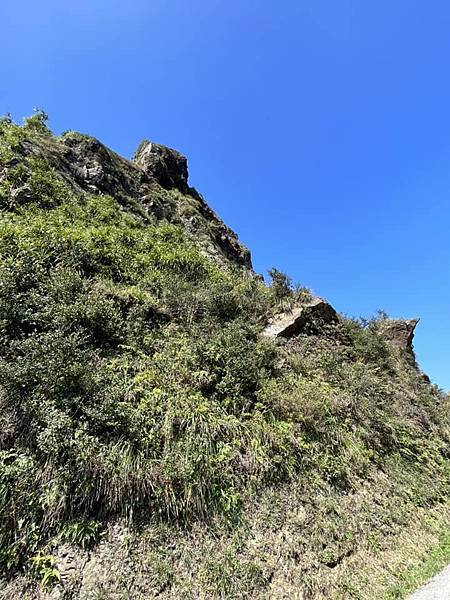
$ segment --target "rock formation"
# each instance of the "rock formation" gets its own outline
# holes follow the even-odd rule
[[[291,310],[279,313],[272,318],[267,326],[261,334],[270,339],[285,338],[289,338],[301,333],[308,327],[314,329],[320,324],[325,324],[336,323],[339,317],[336,311],[331,305],[321,298],[314,298],[312,301],[298,306],[294,306]]]
[[[188,190],[188,175],[187,158],[177,151],[161,145],[144,140],[140,145],[134,157],[133,161],[147,173],[150,178],[154,178],[160,185],[166,189],[171,189],[175,188],[186,194]]]
[[[414,319],[405,320],[399,319],[386,319],[381,322],[379,330],[380,333],[385,340],[413,354],[413,345],[414,331],[419,321],[418,317]]]
[[[147,141],[141,143],[132,161],[125,159],[91,136],[70,131],[48,143],[38,138],[21,142],[18,152],[24,157],[32,156],[37,160],[45,160],[74,191],[113,196],[128,210],[139,214],[142,218],[164,220],[183,225],[196,240],[201,240],[204,253],[217,262],[224,265],[232,262],[253,272],[250,251],[239,241],[237,236],[215,213],[196,190],[188,185],[188,172],[187,159],[180,153],[167,147]],[[30,189],[25,185],[11,190],[11,201],[20,204],[30,201]]]

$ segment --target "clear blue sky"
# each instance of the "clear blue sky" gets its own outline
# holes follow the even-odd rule
[[[0,113],[9,112],[18,120],[38,106],[49,112],[55,133],[73,128],[96,136],[120,153],[129,157],[143,137],[177,148],[189,157],[191,182],[251,249],[256,269],[261,272],[274,265],[286,271],[349,315],[369,315],[383,307],[391,316],[421,317],[415,341],[419,363],[439,386],[450,389],[450,238],[450,3],[442,1],[380,0],[376,2],[323,0],[136,0],[125,2],[110,0],[14,0],[2,0],[0,7]]]

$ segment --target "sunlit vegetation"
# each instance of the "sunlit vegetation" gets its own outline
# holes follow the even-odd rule
[[[107,521],[122,515],[131,525],[138,519],[178,528],[216,516],[228,523],[243,523],[248,507],[279,487],[282,499],[291,483],[298,503],[328,493],[331,503],[356,493],[367,482],[369,515],[374,480],[404,507],[404,514],[445,502],[448,496],[449,399],[425,381],[415,367],[379,337],[375,324],[342,318],[339,324],[279,346],[259,335],[270,313],[309,297],[305,288],[293,288],[288,277],[273,269],[271,286],[236,267],[218,268],[180,226],[159,220],[148,223],[109,196],[97,196],[74,190],[42,156],[22,156],[17,150],[24,141],[45,137],[46,144],[55,144],[43,113],[35,113],[21,128],[6,117],[0,124],[0,560],[4,574],[30,570],[48,585],[59,581],[51,556],[62,539],[86,549],[93,547]],[[229,585],[238,598],[241,575],[243,589],[263,589],[269,582],[260,574],[245,571],[235,553],[229,563],[218,553],[215,577],[202,574],[206,593],[223,594]],[[320,556],[321,565],[334,566],[372,539],[376,545],[383,523],[367,516],[368,528],[356,528],[349,539],[338,529],[324,541]]]

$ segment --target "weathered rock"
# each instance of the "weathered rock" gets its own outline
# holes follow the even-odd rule
[[[185,193],[188,189],[188,174],[187,159],[179,152],[168,147],[144,140],[140,145],[134,157],[134,161],[139,167],[143,169],[148,176],[155,179],[163,188],[168,189],[176,188]]]
[[[309,303],[294,307],[289,311],[282,312],[274,316],[261,334],[269,339],[284,338],[289,338],[299,334],[309,329],[316,329],[319,325],[336,323],[339,318],[337,313],[331,305],[321,298],[316,298]]]
[[[386,319],[381,322],[379,329],[380,335],[387,341],[413,354],[413,345],[414,331],[419,321],[418,317],[414,319],[406,320],[399,319],[395,320],[391,319]]]
[[[139,170],[131,163],[106,147],[98,140],[92,137],[70,132],[59,139],[59,155],[50,155],[46,157],[60,173],[67,173],[67,183],[75,181],[82,190],[94,193],[107,194],[120,199],[128,197],[138,197],[140,193],[140,183]]]
[[[189,194],[196,202],[196,207],[199,215],[203,221],[209,223],[208,233],[217,246],[227,259],[247,268],[251,270],[252,266],[251,254],[247,247],[239,241],[237,234],[223,222],[209,206],[200,194],[193,188],[189,188]],[[186,227],[189,229],[191,224],[185,222]]]
[[[19,150],[23,157],[32,155],[47,162],[68,187],[75,191],[114,197],[124,209],[134,212],[139,218],[163,220],[183,226],[196,242],[202,252],[223,267],[233,263],[245,268],[252,274],[251,252],[238,240],[237,234],[226,226],[195,189],[188,186],[188,171],[187,160],[181,153],[167,147],[147,141],[141,143],[132,161],[123,158],[93,137],[71,131],[57,138],[22,142]],[[22,204],[33,201],[29,187],[20,187],[10,195],[11,202]]]
[[[34,200],[34,196],[30,186],[26,184],[19,187],[12,189],[10,193],[11,203],[12,206],[17,206],[31,202]]]
[[[61,585],[66,589],[71,587],[71,585],[75,583],[83,569],[87,560],[87,554],[79,549],[68,544],[63,544],[57,548],[55,555],[55,566],[60,575]]]

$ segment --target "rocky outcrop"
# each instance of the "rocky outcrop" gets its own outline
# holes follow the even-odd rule
[[[239,241],[237,236],[216,214],[209,206],[200,194],[193,188],[189,188],[189,192],[190,196],[195,202],[198,214],[203,221],[210,224],[209,234],[226,258],[245,267],[249,270],[252,270],[251,254],[247,247]],[[185,221],[187,229],[195,233],[198,226],[198,218],[194,216],[194,219],[188,217]]]
[[[175,188],[185,193],[188,191],[188,174],[187,159],[180,152],[158,144],[145,140],[140,145],[137,150],[133,160],[149,177],[155,179],[164,189],[171,189]]]
[[[261,334],[268,339],[289,338],[302,333],[315,331],[322,325],[336,323],[339,319],[337,312],[331,305],[321,298],[315,298],[310,302],[299,306],[293,307],[290,311],[285,311],[274,316]]]
[[[132,161],[125,159],[91,136],[70,131],[59,137],[38,138],[21,142],[19,152],[25,157],[32,156],[36,159],[46,161],[63,181],[76,192],[86,192],[92,194],[113,196],[126,210],[134,212],[141,218],[164,220],[184,226],[203,252],[222,266],[228,266],[230,262],[252,271],[250,252],[209,206],[198,192],[188,184],[188,160],[180,153],[168,147],[145,140],[139,146]],[[31,189],[25,183],[11,190],[10,199],[16,205],[21,205],[34,201]]]
[[[177,190],[188,196],[195,206],[197,214],[185,216],[183,219],[187,229],[197,234],[202,221],[210,224],[209,233],[215,243],[221,250],[227,259],[252,269],[250,252],[238,239],[236,235],[215,213],[196,190],[188,185],[188,166],[186,157],[177,151],[159,144],[144,140],[139,146],[133,159],[134,163],[140,167],[150,179],[155,181],[162,187],[168,190]]]
[[[58,172],[66,176],[66,181],[71,184],[75,183],[84,191],[100,194],[107,194],[122,200],[129,198],[138,198],[141,193],[141,178],[135,166],[128,161],[109,149],[95,138],[74,132],[68,132],[59,139],[57,144],[50,148],[58,152],[47,153],[46,157]]]
[[[397,319],[386,319],[382,321],[379,327],[379,333],[386,341],[395,345],[400,348],[409,352],[409,353],[413,353],[413,345],[414,331],[419,321],[418,317],[414,319],[407,320]]]
[[[69,596],[70,598],[70,593],[73,589],[78,587],[78,582],[80,575],[83,571],[88,560],[88,553],[80,548],[75,546],[64,543],[60,546],[56,548],[54,556],[55,560],[54,566],[59,574],[59,583],[50,596],[52,600],[57,600]]]

